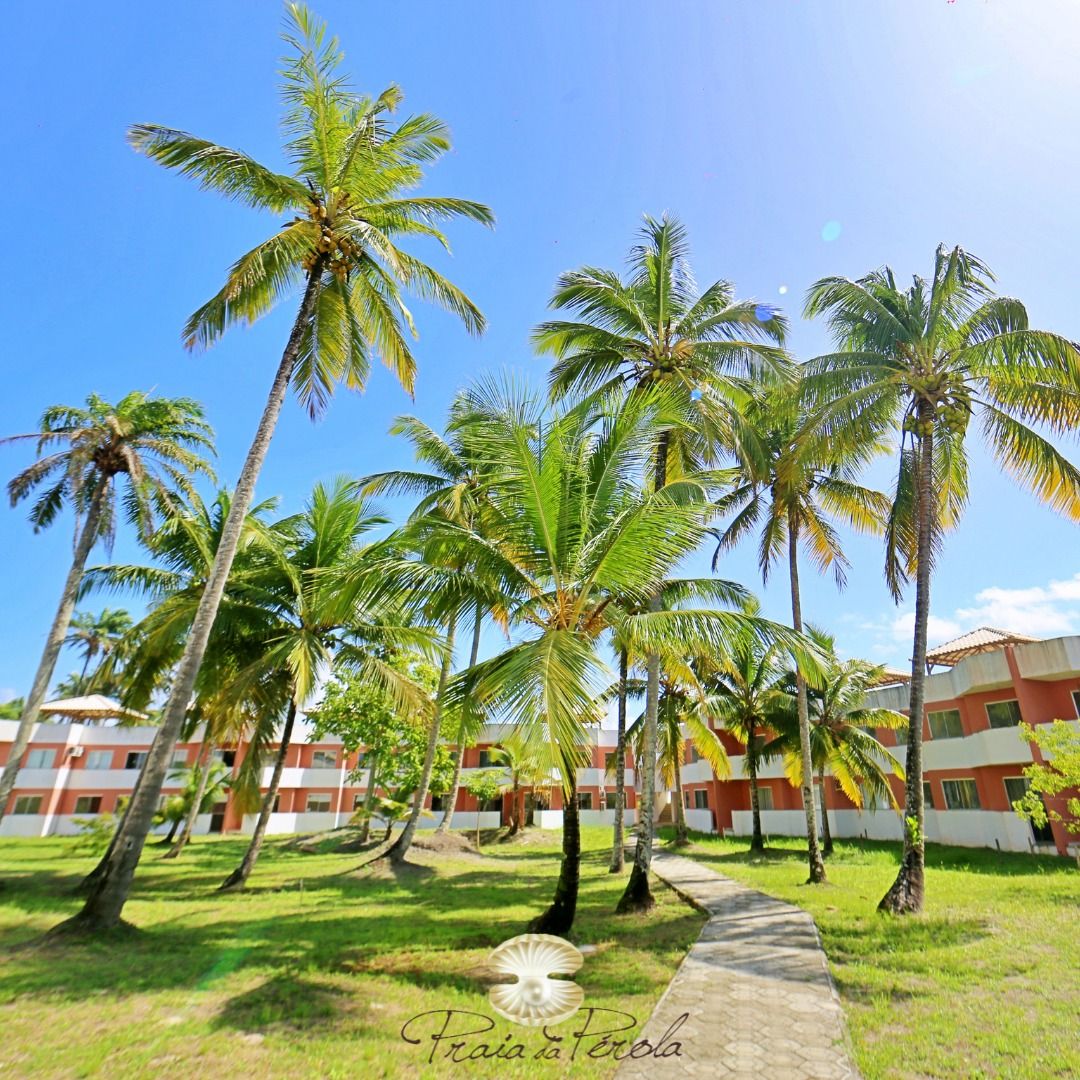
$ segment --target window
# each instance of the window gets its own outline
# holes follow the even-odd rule
[[[492,759],[492,754],[490,750],[479,750],[479,767],[483,768],[491,766],[493,764]]]
[[[684,764],[692,764],[698,760],[700,756],[692,743],[686,746],[684,760]]]
[[[708,798],[708,794],[707,789],[702,788],[694,791],[694,809],[705,810],[709,809]]]
[[[278,813],[280,810],[280,803],[281,797],[279,792],[275,796],[274,802],[270,813]]]
[[[90,769],[110,769],[112,766],[112,752],[108,750],[96,750],[88,752],[85,759],[85,768]]]
[[[236,750],[229,750],[215,749],[212,753],[212,757],[217,761],[222,763],[227,767],[232,768],[235,763],[236,754]]]
[[[173,751],[170,766],[173,769],[186,768],[188,763],[188,754],[187,750],[177,749]]]
[[[354,794],[353,799],[353,810],[356,811],[362,809],[365,803],[366,797],[366,793],[361,793],[359,794]]]
[[[934,809],[934,805],[931,782],[927,781],[923,781],[923,787],[924,809]]]
[[[28,751],[25,767],[29,769],[33,768],[42,769],[52,768],[55,758],[55,750],[36,749]]]
[[[336,768],[338,764],[336,751],[332,751],[314,750],[312,757],[312,768]]]
[[[684,805],[686,809],[692,809],[692,792],[688,790],[684,792]]]
[[[605,791],[605,809],[610,810],[616,810],[617,808],[616,802],[617,798],[617,791]]]
[[[964,779],[960,780],[942,780],[942,786],[946,809],[952,810],[963,809],[980,809],[980,803],[977,788],[974,779]]]
[[[366,754],[363,750],[357,753],[355,769],[357,771],[365,769],[365,760]]]
[[[773,793],[771,787],[759,787],[758,792],[758,801],[760,810],[773,810]]]
[[[999,702],[988,703],[985,707],[991,728],[1003,728],[1017,726],[1022,719],[1018,701],[1014,700],[1008,700]]]
[[[445,811],[445,795],[432,795],[430,809],[434,812]]]
[[[963,737],[963,732],[959,710],[953,709],[927,713],[932,739],[943,739],[959,737]]]
[[[1013,778],[1004,778],[1004,784],[1008,800],[1011,807],[1014,802],[1022,798],[1028,789],[1029,781],[1023,777],[1017,777]]]
[[[145,761],[148,752],[129,752],[126,757],[124,769],[128,770],[134,770],[141,769]]]
[[[308,794],[306,804],[306,811],[310,813],[325,813],[330,811],[330,794]]]
[[[87,814],[94,815],[100,813],[101,803],[101,796],[95,796],[86,795],[77,797],[74,809],[75,814]]]
[[[1080,690],[1072,691],[1072,698],[1074,709],[1079,719],[1080,717]]]
[[[42,799],[41,796],[18,796],[15,800],[14,808],[12,812],[15,814],[32,815],[39,813]]]
[[[578,797],[579,809],[582,810],[591,811],[593,807],[593,797],[591,792],[579,792]]]
[[[617,752],[609,752],[605,754],[604,761],[604,768],[606,773],[614,774],[617,766]]]

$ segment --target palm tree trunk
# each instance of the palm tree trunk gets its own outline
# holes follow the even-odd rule
[[[683,846],[689,843],[688,828],[685,814],[684,799],[684,793],[681,775],[681,763],[677,757],[675,763],[675,793],[676,799],[675,822],[675,846]]]
[[[450,830],[460,787],[460,782],[463,765],[465,734],[463,728],[459,735],[454,761],[454,770],[452,780],[445,804],[446,808],[443,819],[439,823],[435,831],[436,835],[442,835]],[[482,625],[482,607],[478,601],[474,624],[469,666],[473,666],[477,663]]]
[[[369,841],[370,835],[371,819],[373,812],[377,786],[376,767],[379,758],[375,756],[368,768],[368,786],[365,794],[364,809],[364,814],[360,829],[359,844],[365,844]]]
[[[508,833],[510,837],[516,835],[520,827],[520,816],[518,802],[519,802],[520,786],[519,780],[515,778],[512,788],[511,795],[511,826]]]
[[[171,843],[180,825],[180,821],[175,819],[172,823],[169,831],[165,838],[161,841],[162,845],[167,845]]]
[[[563,851],[560,872],[553,901],[547,910],[528,924],[529,933],[543,933],[566,937],[573,926],[580,882],[580,824],[576,778],[576,770],[572,763],[567,767],[564,763],[563,771],[568,781],[563,793]]]
[[[285,723],[269,786],[261,806],[258,820],[251,840],[240,865],[231,873],[219,887],[218,891],[243,889],[258,859],[277,795],[297,712],[295,697],[290,697]]]
[[[394,865],[403,864],[412,842],[430,785],[440,732],[441,706],[452,665],[456,620],[456,613],[450,616],[447,626],[446,652],[441,668],[436,697],[433,707],[425,758],[420,781],[409,816],[400,836],[386,854]]]
[[[53,930],[60,933],[89,932],[109,929],[119,924],[169,765],[169,751],[180,733],[194,690],[195,683],[239,543],[243,525],[253,497],[255,483],[264,462],[299,354],[304,334],[314,310],[326,257],[320,254],[311,270],[300,308],[278,368],[253,441],[249,449],[230,506],[212,568],[197,609],[160,726],[161,743],[155,742],[145,764],[143,781],[135,793],[121,834],[101,878],[95,883],[80,913]]]
[[[29,694],[26,699],[6,764],[0,777],[0,820],[2,820],[17,778],[22,758],[26,751],[54,672],[58,657],[68,633],[87,559],[97,537],[106,497],[108,479],[102,475],[98,480],[92,494],[82,529],[78,532],[71,566],[66,579],[59,604]]]
[[[628,649],[622,648],[619,654],[619,677],[617,711],[616,781],[615,817],[613,827],[613,843],[609,872],[618,873],[623,872],[625,861],[625,766],[627,698]]]
[[[754,728],[752,724],[749,733],[749,739],[745,756],[749,778],[752,815],[752,837],[750,851],[756,853],[764,853],[764,844],[761,824],[759,792],[757,780],[757,753],[754,744]]]
[[[824,855],[828,856],[833,853],[833,844],[828,817],[828,811],[826,793],[826,781],[824,764],[819,771],[819,787],[821,794],[822,834]]]
[[[920,439],[918,474],[916,593],[915,622],[906,764],[904,849],[897,878],[879,904],[879,909],[895,914],[916,913],[922,911],[925,886],[925,846],[922,754],[927,642],[930,595],[934,497],[932,472],[934,451],[933,428],[934,407],[930,402],[920,401],[917,414],[920,424],[928,425]]]
[[[802,780],[801,789],[806,822],[808,849],[809,883],[823,883],[826,879],[826,872],[818,844],[813,778],[813,771],[807,687],[801,671],[796,664],[797,709],[802,770]],[[803,628],[798,562],[798,517],[793,509],[788,516],[788,549],[793,628],[801,635]]]
[[[638,821],[634,863],[627,885],[616,907],[616,914],[647,911],[656,903],[649,888],[649,874],[655,825],[655,784],[660,661],[658,655],[649,653],[646,657],[646,696],[643,738],[643,759],[636,763],[637,770],[643,770],[637,817]],[[663,432],[658,437],[653,488],[658,491],[666,486],[669,433]],[[661,601],[658,593],[650,602],[649,609],[654,612],[660,610]]]
[[[163,857],[172,859],[178,857],[191,838],[193,831],[206,790],[210,772],[210,763],[213,745],[211,741],[206,741],[202,752],[196,760],[196,766],[201,770],[193,801],[187,812],[184,823],[184,828],[176,842]]]

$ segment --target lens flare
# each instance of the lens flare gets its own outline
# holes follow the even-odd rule
[[[842,230],[841,224],[835,220],[830,220],[821,228],[821,236],[824,241],[829,242],[837,240],[841,234]]]

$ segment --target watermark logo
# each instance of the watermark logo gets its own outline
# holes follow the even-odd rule
[[[573,1016],[583,1006],[584,990],[576,983],[567,979],[553,979],[551,975],[572,975],[580,969],[584,961],[582,954],[574,945],[556,936],[541,934],[523,934],[502,942],[488,957],[486,965],[493,974],[516,977],[515,982],[500,982],[490,987],[488,996],[492,1007],[502,1017],[524,1026],[532,1027],[559,1023]]]

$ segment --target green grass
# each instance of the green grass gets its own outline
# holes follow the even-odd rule
[[[140,933],[95,944],[19,948],[78,908],[68,891],[95,860],[72,853],[70,840],[4,841],[0,853],[0,1076],[162,1076],[423,1077],[452,1075],[454,1066],[425,1064],[429,1048],[409,1045],[399,1035],[403,1022],[423,1011],[453,1009],[485,1012],[499,1021],[491,1036],[497,1041],[510,1031],[531,1049],[545,1044],[541,1033],[502,1022],[487,1006],[485,987],[469,974],[500,941],[521,932],[552,896],[558,865],[558,836],[531,832],[527,843],[486,846],[487,856],[418,854],[426,864],[399,875],[356,869],[363,856],[334,853],[305,854],[279,840],[268,844],[246,894],[221,897],[212,891],[244,851],[241,839],[201,840],[177,862],[162,862],[150,848],[125,914]],[[586,848],[576,941],[598,946],[577,977],[589,1005],[631,1012],[643,1024],[703,922],[702,916],[660,887],[657,908],[649,917],[613,917],[624,879],[606,872],[609,829],[583,829]],[[561,1076],[566,1062],[494,1061],[459,1066],[475,1077]],[[576,1061],[574,1076],[609,1076],[614,1069],[609,1059]],[[554,1030],[564,1035],[576,1026],[571,1019]]]
[[[827,864],[829,884],[818,887],[806,885],[805,847],[794,840],[776,840],[764,858],[750,859],[745,842],[699,836],[686,854],[735,879],[807,909],[815,917],[845,1009],[860,1071],[865,1078],[1040,1078],[1080,1076],[1080,875],[1073,861],[930,845],[927,852],[927,897],[925,913],[921,917],[893,918],[877,914],[876,905],[895,876],[900,845],[880,843],[840,843]]]

